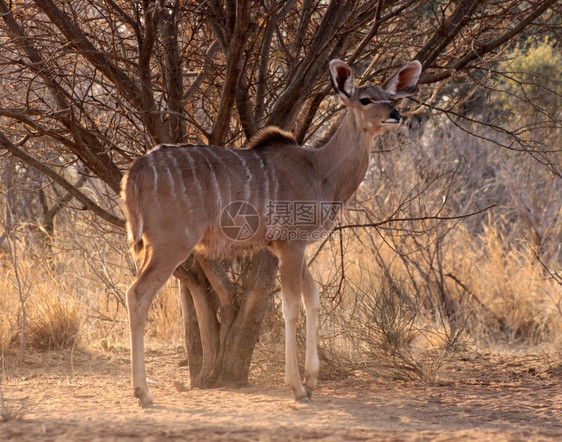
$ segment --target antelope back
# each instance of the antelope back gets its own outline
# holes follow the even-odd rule
[[[321,198],[321,188],[318,184],[311,150],[297,146],[292,136],[277,129],[269,129],[251,141],[250,148],[244,149],[188,145],[161,145],[135,161],[123,181],[123,196],[128,222],[129,238],[134,243],[140,242],[173,246],[176,241],[196,239],[198,251],[214,256],[229,256],[240,251],[265,247],[268,243],[294,227],[284,218],[271,218],[279,209],[294,210],[294,201],[311,204]],[[311,218],[308,224],[297,227],[301,230],[311,230],[319,221]],[[324,231],[329,227],[327,222]]]

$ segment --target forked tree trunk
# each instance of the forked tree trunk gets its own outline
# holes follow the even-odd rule
[[[277,259],[270,251],[265,250],[256,253],[243,263],[242,276],[237,284],[232,283],[218,262],[200,257],[186,261],[184,269],[189,273],[189,278],[180,278],[180,290],[188,363],[190,371],[191,387],[204,388],[229,387],[241,387],[248,383],[249,370],[254,348],[258,340],[261,326],[274,289],[277,272]]]

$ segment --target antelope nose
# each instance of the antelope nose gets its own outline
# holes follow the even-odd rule
[[[398,110],[394,109],[390,112],[389,117],[389,119],[395,120],[397,123],[401,122],[401,116]]]

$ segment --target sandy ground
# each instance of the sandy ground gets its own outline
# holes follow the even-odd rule
[[[30,355],[24,363],[17,362],[13,355],[4,359],[3,393],[7,406],[15,410],[25,405],[25,417],[0,423],[0,440],[32,441],[37,440],[62,441],[123,440],[132,439],[155,440],[251,440],[260,441],[315,440],[331,441],[348,440],[521,440],[562,440],[562,361],[547,355],[469,355],[452,361],[439,382],[402,382],[384,383],[359,375],[342,380],[323,380],[310,406],[295,405],[288,391],[280,384],[281,372],[263,379],[254,378],[250,387],[237,390],[188,390],[188,369],[178,367],[180,355],[172,351],[152,352],[146,356],[156,408],[148,410],[139,409],[129,385],[128,356],[124,350],[107,356],[81,352],[64,352]]]

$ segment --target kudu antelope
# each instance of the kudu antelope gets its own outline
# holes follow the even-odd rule
[[[402,116],[393,106],[393,100],[407,96],[414,91],[421,73],[421,65],[417,60],[406,64],[383,87],[371,86],[355,87],[352,69],[343,61],[333,60],[329,65],[332,84],[348,111],[329,140],[316,148],[300,147],[290,133],[271,126],[251,140],[247,149],[237,149],[209,146],[182,145],[174,146],[162,145],[136,160],[123,180],[122,189],[129,239],[136,254],[143,252],[143,259],[137,276],[127,293],[130,327],[133,389],[143,408],[153,404],[145,373],[143,339],[148,309],[154,297],[174,271],[194,250],[213,256],[228,256],[245,250],[267,247],[278,256],[283,297],[283,312],[286,330],[285,380],[297,401],[308,402],[317,383],[319,364],[316,338],[317,316],[319,305],[318,290],[305,262],[305,250],[308,245],[331,228],[334,217],[309,218],[307,223],[290,222],[275,211],[300,201],[335,209],[350,199],[366,175],[373,138],[387,129],[397,128]],[[307,333],[304,384],[301,380],[297,363],[296,328],[301,296],[305,307]],[[242,235],[242,225],[224,223],[239,215],[243,217],[247,231]]]

